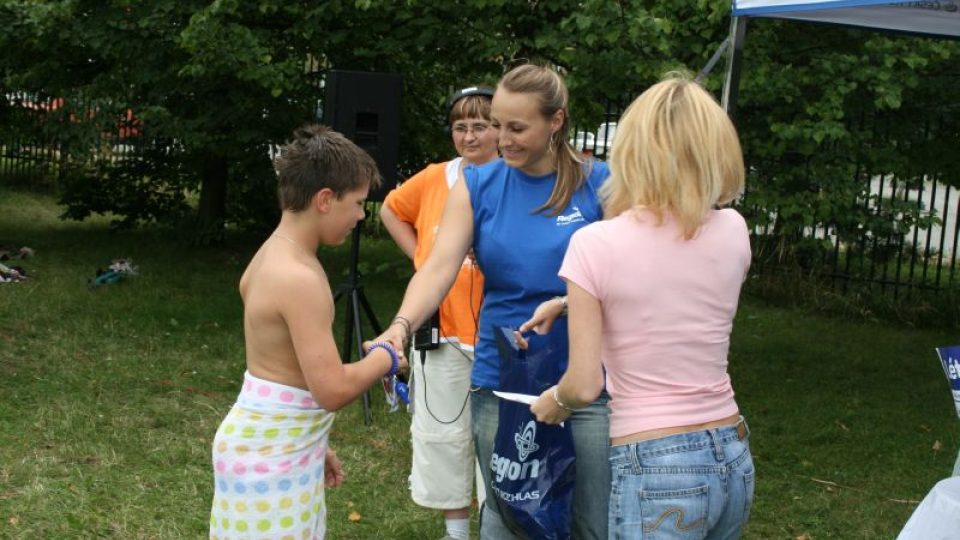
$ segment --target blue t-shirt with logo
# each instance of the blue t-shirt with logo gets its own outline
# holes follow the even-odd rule
[[[552,217],[550,209],[533,212],[550,198],[556,178],[554,173],[537,177],[527,175],[498,159],[485,165],[466,167],[464,174],[474,215],[473,245],[476,257],[484,276],[484,295],[479,322],[479,334],[471,380],[472,385],[495,389],[499,386],[499,358],[492,331],[497,326],[517,327],[530,318],[539,304],[553,297],[566,294],[565,284],[557,275],[571,237],[576,230],[603,217],[597,190],[609,175],[608,165],[599,161],[588,161],[584,166],[587,170],[587,179],[561,213]],[[560,318],[554,325],[555,331],[566,332],[566,318]],[[567,355],[563,354],[564,370]]]

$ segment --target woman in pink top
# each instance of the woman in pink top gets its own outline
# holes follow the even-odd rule
[[[561,423],[573,410],[592,402],[604,388],[610,393],[611,485],[609,528],[610,538],[737,538],[748,518],[754,490],[754,469],[748,443],[748,429],[736,403],[727,370],[729,339],[742,282],[751,263],[748,230],[744,219],[734,209],[716,209],[734,200],[744,189],[744,169],[740,145],[733,124],[709,93],[684,76],[673,76],[651,87],[633,102],[620,120],[611,155],[611,177],[602,192],[607,220],[589,225],[574,234],[559,274],[567,282],[571,355],[567,372],[557,385],[545,391],[531,407],[541,422]]]

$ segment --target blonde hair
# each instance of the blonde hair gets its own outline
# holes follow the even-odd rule
[[[557,111],[563,110],[563,122],[560,128],[551,136],[549,144],[552,151],[557,178],[550,196],[535,212],[550,209],[549,215],[554,216],[560,214],[569,203],[574,193],[584,184],[586,176],[583,156],[569,142],[566,136],[569,121],[568,106],[569,99],[567,89],[563,80],[557,72],[546,67],[532,64],[523,64],[511,70],[503,76],[498,86],[510,92],[531,94],[535,95],[540,105],[539,113],[549,121]]]
[[[612,217],[634,207],[644,207],[655,212],[659,224],[663,222],[664,212],[672,214],[681,227],[684,239],[691,239],[704,222],[713,206],[729,204],[744,191],[744,167],[741,148],[735,128],[726,113],[709,93],[683,73],[672,72],[662,81],[646,90],[630,105],[621,118],[613,142],[610,161],[611,176],[600,190],[606,217]]]

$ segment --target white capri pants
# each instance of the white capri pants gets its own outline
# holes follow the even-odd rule
[[[449,510],[469,507],[475,487],[476,461],[471,434],[469,398],[473,351],[460,349],[459,344],[442,343],[438,349],[427,351],[425,362],[421,361],[422,350],[411,354],[413,417],[411,425],[412,445],[412,467],[409,480],[412,500],[420,506],[434,509]]]

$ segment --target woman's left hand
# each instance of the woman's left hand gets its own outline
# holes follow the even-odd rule
[[[539,335],[544,335],[548,333],[557,318],[563,313],[564,307],[563,303],[557,298],[553,298],[540,304],[536,309],[530,319],[522,324],[515,333],[515,337],[517,337],[517,342],[521,349],[527,349],[527,344],[526,340],[522,338],[522,334],[532,330]]]
[[[561,408],[554,398],[553,393],[556,387],[549,388],[542,393],[537,400],[532,403],[530,407],[531,411],[539,422],[554,425],[564,422],[570,416],[571,411]]]

